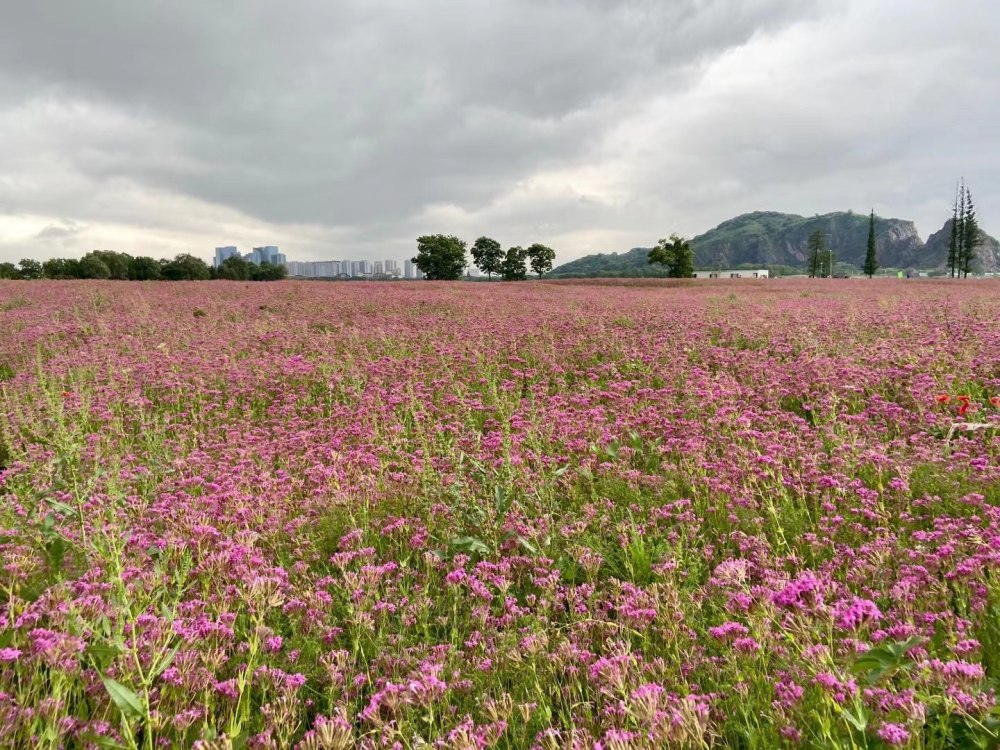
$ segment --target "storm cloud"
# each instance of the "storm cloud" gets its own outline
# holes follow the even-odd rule
[[[990,41],[1000,29],[1000,11],[983,2],[716,0],[426,0],[171,2],[41,0],[8,4],[0,30],[0,260],[79,254],[98,247],[154,255],[193,252],[207,258],[215,245],[279,244],[290,259],[407,257],[420,233],[491,234],[507,245],[540,241],[557,248],[557,263],[594,251],[624,250],[676,231],[693,235],[741,212],[764,209],[812,213],[851,209],[915,219],[925,235],[947,219],[954,180],[963,174],[973,190],[984,229],[1000,229],[1000,159],[994,146],[1000,55]]]

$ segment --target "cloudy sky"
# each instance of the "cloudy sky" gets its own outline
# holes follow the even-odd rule
[[[676,231],[691,236],[752,209],[810,214],[849,209],[914,220],[924,238],[949,216],[955,178],[964,175],[973,192],[983,229],[1000,235],[1000,44],[1000,6],[990,0],[220,0],[0,0],[0,261],[78,255],[99,247],[161,257],[189,251],[209,259],[216,245],[278,244],[290,259],[408,258],[420,233],[454,233],[470,241],[485,233],[507,245],[543,242],[557,249],[557,264],[591,252],[628,250]]]

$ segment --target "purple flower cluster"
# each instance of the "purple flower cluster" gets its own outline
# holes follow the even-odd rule
[[[25,302],[0,311],[0,747],[230,747],[334,750],[388,748],[705,748],[752,736],[759,747],[870,742],[905,748],[933,735],[943,748],[975,736],[985,747],[998,710],[992,681],[1000,661],[1000,436],[986,407],[1000,392],[1000,299],[989,282],[908,287],[905,299],[891,280],[860,284],[789,280],[751,287],[662,283],[528,284],[157,284],[0,282],[0,303],[17,293]],[[960,430],[941,393],[969,393],[987,427]]]

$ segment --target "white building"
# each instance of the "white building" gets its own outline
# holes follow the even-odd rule
[[[742,279],[769,278],[769,272],[765,269],[752,269],[750,270],[725,270],[695,271],[694,278],[701,279]]]

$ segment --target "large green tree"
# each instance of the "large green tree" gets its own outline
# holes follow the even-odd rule
[[[287,278],[287,270],[285,266],[281,264],[272,264],[268,262],[264,262],[259,265],[252,266],[251,275],[251,279],[255,281],[270,281],[281,280]]]
[[[69,267],[69,260],[62,258],[50,258],[43,262],[42,266],[44,278],[55,279],[68,278],[72,277]]]
[[[555,256],[555,251],[551,248],[539,243],[533,243],[526,251],[530,264],[531,270],[540,278],[551,270]]]
[[[417,242],[418,252],[412,261],[428,280],[456,280],[461,277],[466,267],[466,242],[452,235],[435,234],[418,237]]]
[[[866,254],[863,268],[863,272],[871,279],[878,268],[875,228],[875,219],[874,210],[872,209],[870,216],[868,237],[867,241]]]
[[[107,278],[118,280],[127,280],[129,277],[130,269],[133,259],[130,254],[115,251],[105,250],[97,250],[90,253],[105,263],[109,270],[110,276]]]
[[[499,242],[494,239],[484,236],[477,239],[470,250],[475,266],[491,280],[493,274],[501,274],[503,265],[504,253]]]
[[[694,255],[690,242],[677,234],[672,234],[669,239],[660,239],[655,247],[649,252],[648,259],[649,264],[657,263],[666,266],[670,278],[688,278],[694,275]]]
[[[9,262],[0,263],[0,279],[11,280],[22,278],[18,267]]]
[[[517,281],[524,280],[527,275],[527,265],[526,263],[527,253],[521,246],[515,246],[507,249],[502,266],[502,277],[504,281]]]
[[[251,279],[253,274],[253,267],[251,263],[238,256],[231,256],[223,261],[216,270],[215,277],[221,279],[239,281],[247,281]]]
[[[39,261],[25,258],[19,262],[19,274],[22,279],[35,279],[42,278],[43,274],[42,264]]]
[[[78,278],[89,279],[107,279],[111,278],[111,271],[106,262],[99,257],[96,253],[92,252],[83,256],[78,263]]]
[[[207,280],[211,278],[211,270],[204,260],[190,254],[179,254],[172,260],[163,264],[162,277],[168,280]]]
[[[157,260],[148,256],[139,256],[132,259],[129,269],[129,278],[132,280],[157,280],[161,278],[162,270],[162,264]]]

